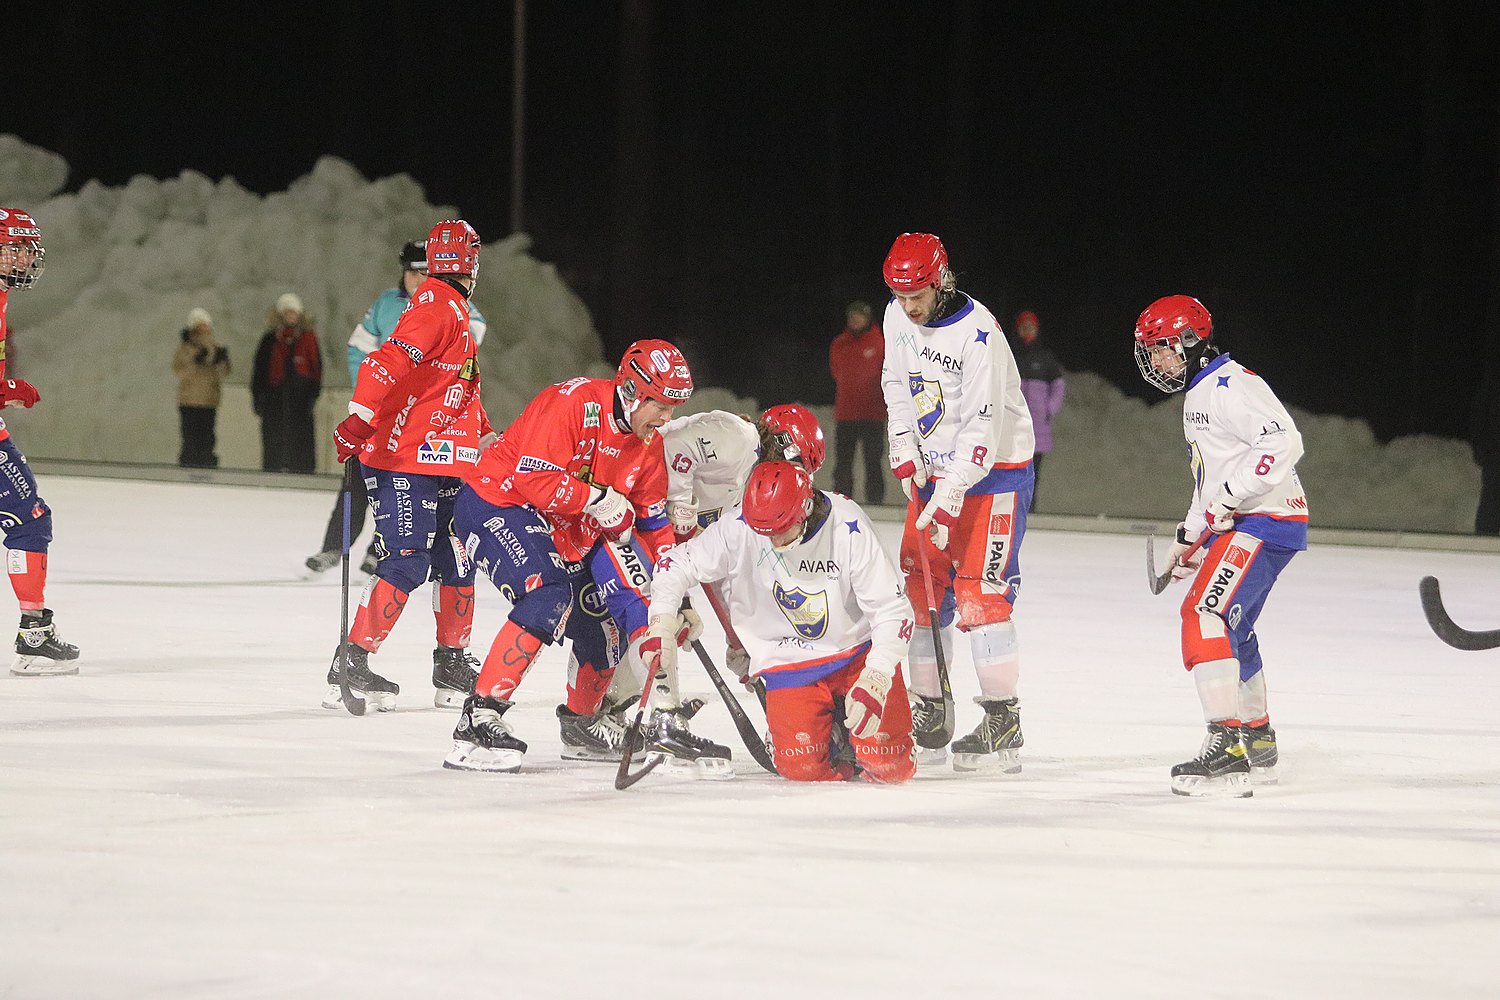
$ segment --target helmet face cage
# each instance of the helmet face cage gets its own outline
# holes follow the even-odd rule
[[[1173,336],[1154,339],[1150,341],[1138,340],[1135,345],[1135,355],[1138,367],[1143,377],[1148,383],[1169,394],[1180,391],[1185,387],[1187,379],[1187,360],[1183,345],[1182,338]],[[1157,369],[1152,360],[1153,351],[1160,346],[1170,347],[1178,362],[1178,366],[1171,372],[1163,372]]]
[[[1188,380],[1191,355],[1203,353],[1195,350],[1208,342],[1212,334],[1212,318],[1199,301],[1187,295],[1173,295],[1157,300],[1140,315],[1135,326],[1135,356],[1139,370],[1146,381],[1166,393],[1175,393],[1185,388]],[[1156,347],[1167,347],[1178,361],[1171,372],[1161,372],[1151,361]]]
[[[44,271],[45,250],[41,242],[41,232],[34,219],[21,210],[0,208],[0,284],[9,289],[30,288]]]

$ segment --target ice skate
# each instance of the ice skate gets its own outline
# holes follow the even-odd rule
[[[556,713],[559,722],[563,759],[619,763],[629,726],[623,716],[623,709],[612,711],[603,706],[594,716],[574,714],[565,704],[557,706]]]
[[[954,771],[1017,774],[1022,770],[1019,752],[1024,743],[1019,717],[1018,698],[1003,700],[979,701],[985,713],[980,723],[972,733],[955,741],[952,745]]]
[[[1204,741],[1196,758],[1173,767],[1171,773],[1171,789],[1174,794],[1189,796],[1250,797],[1253,793],[1250,782],[1251,766],[1237,726],[1232,727],[1217,723],[1209,723]]]
[[[710,780],[727,780],[735,777],[729,748],[692,734],[681,715],[672,710],[657,710],[651,714],[646,735],[646,752],[660,753],[666,756],[667,772]]]
[[[916,747],[916,760],[919,768],[945,764],[948,759],[948,748],[940,742],[945,712],[944,702],[941,697],[933,698],[914,693],[911,704],[913,736]]]
[[[341,550],[327,550],[315,554],[307,558],[304,562],[305,571],[303,576],[309,579],[319,575],[331,568],[339,564],[342,558]]]
[[[1262,785],[1273,785],[1278,783],[1277,765],[1279,761],[1275,730],[1268,724],[1259,727],[1241,726],[1242,741],[1251,770],[1251,784]]]
[[[434,706],[440,709],[461,710],[468,695],[473,691],[478,675],[479,661],[465,649],[461,649],[439,646],[433,650],[432,682],[434,687]]]
[[[514,704],[508,701],[476,694],[468,695],[453,734],[454,744],[442,765],[450,769],[512,774],[520,770],[528,745],[515,737],[502,716]]]
[[[385,712],[394,710],[400,686],[373,672],[368,665],[369,652],[353,644],[348,644],[349,685],[353,692],[363,697],[369,709]],[[336,649],[327,677],[330,687],[322,703],[323,708],[340,709],[344,707],[339,679],[339,653]]]
[[[10,669],[11,674],[17,676],[49,676],[78,674],[76,661],[79,656],[79,648],[61,640],[53,623],[53,613],[49,608],[38,612],[22,612],[15,645],[16,657]]]

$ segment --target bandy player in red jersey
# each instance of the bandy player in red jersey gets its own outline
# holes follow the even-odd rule
[[[643,340],[626,350],[614,379],[578,378],[543,389],[482,459],[457,498],[453,527],[465,554],[514,606],[496,637],[463,710],[445,766],[459,770],[518,771],[527,748],[503,718],[519,684],[543,646],[571,638],[575,662],[565,711],[587,718],[597,711],[622,652],[622,638],[597,590],[588,564],[601,545],[616,544],[629,554],[634,533],[651,561],[674,540],[666,509],[667,476],[659,430],[693,391],[691,374],[679,351],[665,340]]]
[[[25,458],[0,419],[0,528],[4,529],[9,579],[18,599],[21,615],[11,674],[22,676],[77,674],[78,648],[59,639],[53,620],[53,612],[45,607],[44,595],[47,567],[47,550],[52,537],[52,512],[40,495]],[[39,392],[26,380],[5,378],[6,313],[10,291],[30,288],[43,271],[45,251],[37,222],[26,212],[11,208],[0,208],[0,406],[29,408],[40,400]]]
[[[431,578],[435,581],[433,603],[438,644],[433,657],[434,703],[441,708],[459,708],[476,674],[467,652],[472,624],[474,591],[472,567],[458,558],[448,530],[458,490],[493,433],[480,399],[480,376],[467,301],[477,278],[481,246],[479,236],[467,222],[449,219],[434,226],[427,239],[428,277],[418,288],[387,341],[361,362],[349,414],[333,434],[340,462],[358,456],[374,517],[380,562],[365,591],[348,636],[350,684],[378,711],[392,711],[400,687],[370,670],[367,660],[380,646],[400,616],[410,593]],[[323,706],[341,707],[337,652],[327,677],[331,686]]]
[[[977,700],[985,713],[978,728],[952,744],[954,770],[1018,772],[1022,737],[1017,696],[1019,653],[1012,611],[1020,590],[1019,554],[1034,486],[1032,423],[1021,388],[1018,368],[996,320],[982,304],[957,290],[943,244],[934,235],[906,233],[896,239],[882,270],[893,296],[883,318],[886,344],[882,383],[888,410],[891,467],[911,501],[900,551],[901,565],[919,623],[910,656],[916,742],[940,760],[944,711],[937,675],[936,641],[948,641],[927,628],[925,558],[941,603],[940,632],[956,612],[958,629],[967,635],[981,691]]]

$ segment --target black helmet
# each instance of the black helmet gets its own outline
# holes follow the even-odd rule
[[[400,251],[399,258],[403,271],[411,271],[426,272],[427,266],[425,241],[412,241],[405,244]]]

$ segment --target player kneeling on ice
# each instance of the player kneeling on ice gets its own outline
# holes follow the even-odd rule
[[[667,508],[677,544],[685,541],[740,503],[747,478],[757,461],[790,460],[812,475],[822,466],[827,444],[814,414],[799,404],[781,404],[768,408],[757,420],[724,411],[709,411],[671,420],[661,430],[668,475]],[[591,559],[594,577],[617,628],[631,641],[631,654],[615,673],[599,713],[584,727],[561,713],[565,758],[619,760],[632,706],[645,688],[646,670],[636,653],[647,626],[648,589],[640,584],[654,573],[654,564],[637,543],[635,553],[624,553],[617,545],[601,546]],[[652,709],[671,708],[683,723],[703,706],[700,699],[680,700],[674,673],[651,688]],[[743,682],[748,669],[748,657],[730,630],[727,665]],[[682,610],[687,647],[702,633],[701,617],[685,600]],[[717,757],[729,758],[728,749],[714,745]]]
[[[667,341],[644,339],[626,350],[614,379],[576,378],[544,389],[485,454],[457,499],[453,524],[465,556],[514,606],[492,645],[464,707],[444,766],[461,770],[518,771],[528,746],[514,735],[503,716],[512,707],[514,693],[543,646],[571,638],[576,665],[569,683],[569,701],[557,711],[563,721],[587,723],[597,712],[621,653],[621,638],[588,570],[592,552],[609,542],[652,559],[673,538],[666,512],[666,476],[659,430],[693,391],[692,377],[681,354]],[[644,548],[630,547],[633,534]]]
[[[897,239],[883,264],[883,278],[893,294],[884,316],[885,352],[882,386],[887,403],[890,466],[910,500],[900,551],[901,565],[920,625],[910,650],[915,738],[924,751],[923,762],[941,762],[956,720],[949,719],[940,681],[937,641],[951,664],[951,620],[967,636],[981,690],[976,700],[985,713],[976,729],[952,743],[954,770],[1018,772],[1023,741],[1018,702],[1019,650],[1012,614],[1021,586],[1019,555],[1034,487],[1034,433],[1016,362],[994,317],[982,304],[956,289],[943,244],[932,234],[906,233]],[[938,636],[923,604],[930,590],[940,607]]]
[[[1287,411],[1263,379],[1211,344],[1212,318],[1199,301],[1183,294],[1159,298],[1138,317],[1134,333],[1136,361],[1144,379],[1164,392],[1184,392],[1184,431],[1191,457],[1195,490],[1169,559],[1174,579],[1193,579],[1181,608],[1183,661],[1193,677],[1209,730],[1197,757],[1172,768],[1171,787],[1176,794],[1251,796],[1251,783],[1273,783],[1278,759],[1275,734],[1269,723],[1266,689],[1255,623],[1280,572],[1307,543],[1308,504],[1293,464],[1303,455],[1302,439]],[[1192,548],[1208,532],[1201,550]]]
[[[681,599],[695,585],[727,581],[729,611],[748,656],[750,673],[765,683],[776,767],[784,777],[801,781],[868,780],[892,784],[908,780],[915,771],[910,708],[900,666],[913,629],[910,609],[894,565],[879,545],[868,519],[852,500],[813,489],[808,473],[788,461],[757,464],[746,484],[742,506],[662,557],[652,582],[649,630],[640,652],[648,668],[670,676],[674,671]]]

